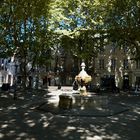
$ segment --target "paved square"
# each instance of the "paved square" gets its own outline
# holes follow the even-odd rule
[[[107,117],[89,117],[71,116],[55,115],[49,112],[39,111],[35,108],[43,102],[51,98],[52,96],[55,97],[54,94],[58,96],[60,92],[69,91],[71,87],[63,87],[58,92],[57,87],[49,87],[49,92],[45,91],[40,92],[36,93],[28,93],[24,99],[21,95],[16,101],[10,96],[6,97],[1,94],[0,101],[0,139],[3,140],[62,140],[139,140],[140,138],[140,96],[131,96],[123,95],[119,96],[109,95],[113,97],[113,102],[121,103],[129,107],[129,111],[124,112],[119,114]]]

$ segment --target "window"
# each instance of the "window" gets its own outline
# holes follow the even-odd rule
[[[103,46],[101,49],[100,47],[99,53],[102,54],[104,53],[105,49]]]
[[[116,64],[116,59],[111,59],[111,70],[115,70]]]
[[[4,63],[4,59],[0,59],[0,64],[2,65]]]
[[[99,62],[99,69],[104,69],[104,59],[100,59]]]
[[[124,59],[123,64],[124,69],[128,69],[129,68],[128,65],[128,59]]]
[[[116,46],[112,46],[111,51],[113,53],[115,53],[116,49]]]
[[[140,69],[140,60],[137,60],[136,63],[136,69]]]
[[[10,58],[6,61],[8,61],[9,64],[11,62],[11,58]]]
[[[124,53],[127,53],[129,49],[127,46],[124,46],[123,49]]]

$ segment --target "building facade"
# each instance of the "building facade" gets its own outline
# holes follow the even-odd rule
[[[140,86],[140,61],[134,61],[132,58],[130,51],[127,46],[123,47],[124,48],[115,47],[115,43],[111,45],[105,46],[103,50],[101,50],[95,62],[95,72],[94,83],[98,85],[101,85],[104,81],[105,83],[108,81],[114,82],[115,85],[121,89],[127,89],[131,87]],[[110,80],[111,79],[113,80]]]
[[[132,59],[133,57],[130,52],[129,48],[127,46],[122,48],[116,47],[116,44],[112,44],[104,47],[100,52],[95,60],[94,73],[92,79],[93,77],[93,84],[98,85],[100,85],[105,84],[109,82],[114,86],[114,85],[120,88],[121,89],[127,89],[131,87],[134,87],[139,86],[140,88],[140,61],[136,61]],[[12,86],[14,81],[14,77],[17,76],[17,71],[19,74],[19,65],[17,60],[15,61],[12,57],[5,59],[1,58],[0,61],[0,86],[4,83],[8,83]],[[74,77],[80,72],[76,70],[74,70],[73,65],[74,63],[72,59],[68,54],[67,57],[65,57],[63,61],[61,60],[57,65],[59,64],[63,69],[64,67],[64,74],[61,75],[63,80],[62,83],[65,83],[62,85],[71,85],[74,81]],[[55,69],[55,64],[53,69],[52,67],[52,70],[52,71],[56,73],[56,74],[53,74],[53,76],[52,81],[56,79],[57,75],[57,70],[53,71]],[[42,74],[45,70],[42,68],[39,69]],[[51,85],[55,85],[54,83],[53,81]],[[30,67],[32,66],[27,66]]]
[[[0,58],[0,85],[1,87],[3,83],[9,83],[11,87],[14,83],[14,80],[15,76],[17,73],[18,70],[19,72],[18,66],[19,66],[18,62],[13,58],[15,57],[11,57],[7,58]]]

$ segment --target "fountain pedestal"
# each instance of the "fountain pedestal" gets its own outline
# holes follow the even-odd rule
[[[59,96],[59,108],[65,109],[69,109],[72,108],[72,97],[68,95],[62,95],[64,94],[60,95]]]

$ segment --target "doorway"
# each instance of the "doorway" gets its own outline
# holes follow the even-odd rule
[[[129,90],[129,76],[128,75],[124,75],[123,78],[123,88],[122,86],[123,90]]]

